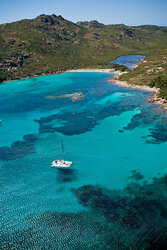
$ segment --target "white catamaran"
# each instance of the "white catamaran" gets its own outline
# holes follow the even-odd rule
[[[52,162],[51,166],[52,168],[56,168],[65,169],[70,168],[70,167],[72,164],[73,163],[69,161],[65,161],[65,154],[64,149],[63,142],[61,139],[62,149],[63,154],[62,152],[63,160],[56,160]]]

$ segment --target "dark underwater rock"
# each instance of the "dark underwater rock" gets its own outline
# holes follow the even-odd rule
[[[8,161],[22,157],[35,152],[35,149],[33,144],[38,138],[37,136],[32,134],[27,134],[29,135],[24,135],[23,138],[25,140],[21,141],[14,141],[10,148],[9,146],[0,147],[0,160],[7,161]]]
[[[96,213],[100,216],[104,217],[111,224],[117,225],[121,231],[128,230],[129,234],[133,234],[135,229],[135,234],[145,234],[143,241],[149,242],[151,241],[155,241],[155,238],[159,236],[155,234],[156,230],[161,231],[163,237],[167,237],[167,232],[164,231],[164,226],[167,227],[167,176],[161,178],[155,178],[153,183],[149,184],[145,183],[140,185],[135,183],[128,186],[125,190],[121,191],[120,196],[115,192],[111,191],[106,193],[105,189],[101,187],[91,186],[84,186],[78,189],[74,192],[78,199],[80,203],[89,207]],[[154,224],[158,225],[158,229],[154,227]],[[151,234],[154,228],[154,237]],[[140,249],[139,247],[134,249]]]
[[[26,142],[32,143],[38,140],[39,139],[36,135],[32,134],[26,134],[28,135],[24,135],[23,138]]]
[[[125,131],[121,129],[118,130],[119,133],[123,133]]]
[[[91,211],[82,213],[69,213],[47,212],[28,216],[25,220],[26,229],[7,234],[6,232],[1,232],[0,249],[69,249],[71,250],[76,249],[80,250],[85,249],[119,249],[126,250],[130,249],[137,250],[165,250],[167,246],[167,176],[154,179],[153,184],[139,184],[133,183],[123,190],[107,190],[101,187],[88,185],[84,186],[73,191],[78,199],[82,204],[91,208]]]
[[[100,188],[95,186],[87,185],[88,186],[84,186],[76,190],[73,189],[73,191],[81,204],[85,205],[89,205],[90,198],[91,199],[95,197],[102,197],[102,192]]]
[[[129,178],[133,179],[137,181],[141,180],[145,177],[138,171],[134,171],[136,172],[132,172],[132,174]]]
[[[89,186],[84,186],[76,190],[73,190],[74,193],[78,199],[80,204],[82,204],[89,207],[106,218],[111,222],[118,222],[120,219],[121,218],[118,212],[121,209],[126,209],[127,203],[127,197],[118,197],[118,196],[113,199],[105,194],[102,188],[95,186],[87,185]]]

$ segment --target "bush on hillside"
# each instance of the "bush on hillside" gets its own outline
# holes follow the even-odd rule
[[[8,79],[9,75],[9,73],[4,71],[0,71],[0,82],[2,82]]]
[[[151,87],[155,87],[160,88],[160,91],[159,96],[165,99],[167,99],[167,76],[159,76],[155,78],[150,82],[149,86],[150,85]]]

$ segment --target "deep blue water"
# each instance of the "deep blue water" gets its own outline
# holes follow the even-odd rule
[[[167,219],[166,215],[167,159],[166,155],[167,147],[167,116],[160,107],[146,102],[151,94],[145,91],[125,89],[108,82],[112,75],[104,73],[65,73],[65,74],[46,76],[10,82],[0,85],[0,92],[0,138],[1,228],[1,249],[150,249],[157,249],[157,244],[161,245],[165,242]],[[74,161],[71,170],[60,170],[50,168],[51,161],[61,157],[61,138],[63,139],[67,160]],[[71,98],[82,91],[84,99],[73,102]]]
[[[137,55],[125,55],[127,56],[122,56],[117,58],[116,60],[110,62],[113,63],[126,66],[128,68],[132,68],[137,64],[141,62],[142,61],[140,60],[145,58],[145,56]]]

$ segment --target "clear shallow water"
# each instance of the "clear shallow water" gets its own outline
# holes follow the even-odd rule
[[[165,153],[167,149],[167,118],[161,107],[147,103],[150,93],[145,91],[125,89],[108,82],[112,75],[103,73],[66,73],[66,74],[46,76],[18,81],[9,82],[1,85],[0,100],[0,118],[3,122],[0,126],[0,159],[1,197],[1,247],[22,249],[23,245],[27,249],[88,249],[119,249],[120,244],[124,248],[136,245],[136,249],[147,249],[148,243],[153,250],[157,237],[156,232],[152,232],[152,224],[158,223],[154,230],[162,233],[162,239],[165,235],[166,218],[164,214],[166,201],[166,186],[167,160]],[[61,157],[60,138],[63,138],[66,154],[66,158],[74,163],[71,169],[62,171],[50,168],[50,163],[55,159]],[[72,103],[71,97],[81,92],[85,98]],[[138,235],[146,235],[143,241],[138,242]],[[160,193],[162,185],[164,196]],[[116,237],[118,231],[121,238]],[[159,198],[161,194],[161,204]]]
[[[137,64],[141,62],[142,61],[140,60],[145,58],[145,56],[137,55],[129,55],[125,56],[122,56],[117,58],[116,60],[110,62],[113,63],[126,66],[128,68],[132,68]]]

